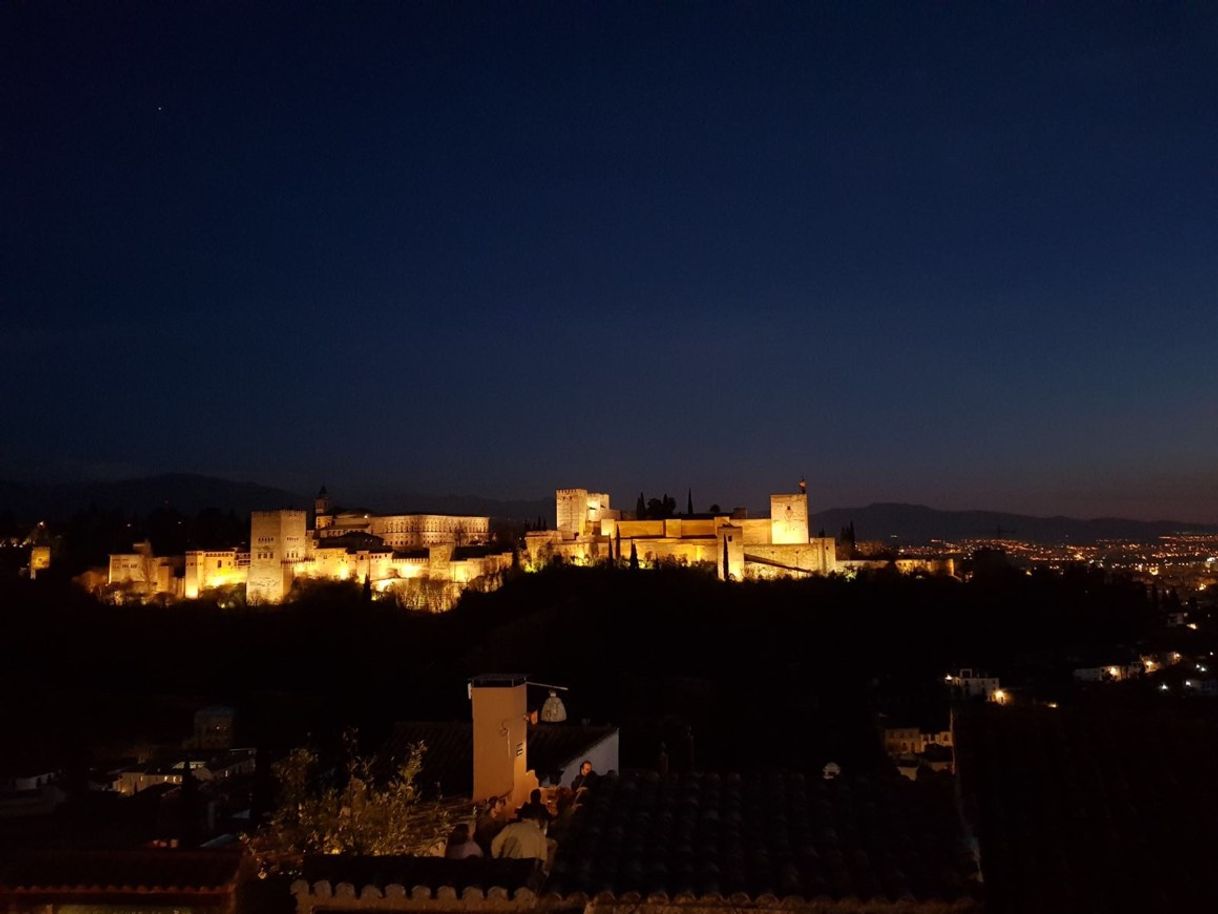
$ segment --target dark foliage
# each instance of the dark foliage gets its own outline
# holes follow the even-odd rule
[[[725,768],[818,765],[829,759],[861,767],[880,762],[873,726],[880,696],[932,688],[953,665],[985,666],[1006,677],[1023,674],[1046,656],[1062,657],[1099,645],[1135,642],[1153,628],[1155,609],[1143,586],[1083,568],[1026,575],[999,564],[978,567],[971,582],[880,573],[849,581],[838,578],[726,585],[705,572],[676,568],[642,572],[562,567],[516,578],[496,593],[468,595],[447,614],[409,613],[381,600],[364,601],[359,583],[302,587],[284,607],[219,609],[215,604],[189,602],[164,608],[102,606],[58,581],[9,582],[0,593],[9,643],[22,646],[9,658],[8,681],[16,684],[0,725],[53,746],[79,749],[102,740],[182,738],[195,708],[217,700],[239,708],[242,741],[284,748],[355,725],[368,740],[382,738],[396,719],[463,719],[470,713],[463,680],[476,672],[516,670],[569,685],[569,715],[623,726],[623,765],[652,766],[664,741],[674,770],[692,765]]]

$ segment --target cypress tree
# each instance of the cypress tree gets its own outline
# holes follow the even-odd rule
[[[726,536],[723,537],[723,576],[725,581],[730,580],[730,569],[728,545],[728,541]]]
[[[687,516],[692,516],[693,512],[692,492],[692,488],[689,488],[687,495]]]
[[[632,541],[629,563],[630,569],[636,571],[639,569],[639,563],[636,545]]]
[[[636,519],[644,519],[646,516],[646,504],[643,492],[640,491],[636,505]]]

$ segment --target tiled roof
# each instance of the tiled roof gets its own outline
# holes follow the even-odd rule
[[[428,746],[418,782],[426,791],[437,787],[446,796],[469,796],[472,791],[473,766],[472,725],[468,722],[404,722],[397,725],[386,749],[386,753],[396,758],[404,758],[410,744],[421,740]],[[542,724],[529,727],[527,742],[527,766],[543,779],[554,774],[560,766],[576,760],[590,748],[615,732],[613,727],[586,727],[573,724]]]
[[[230,891],[235,883],[242,855],[229,851],[140,850],[127,851],[43,850],[16,855],[0,867],[0,894],[39,892],[144,893],[151,892],[205,894]]]
[[[545,891],[562,894],[611,892],[619,899],[625,894],[757,899],[766,896],[832,903],[925,904],[971,909],[975,904],[975,868],[966,847],[953,802],[950,782],[936,777],[912,782],[894,773],[874,779],[840,777],[829,782],[818,776],[778,773],[749,779],[711,774],[665,778],[649,773],[602,778],[558,839],[558,855]]]
[[[1218,911],[1218,879],[1212,862],[1218,843],[1218,790],[1213,765],[1218,755],[1218,727],[1213,720],[1186,719],[1168,708],[1149,710],[1091,705],[1076,709],[985,707],[962,710],[956,722],[957,762],[966,812],[979,840],[989,910],[997,912],[1160,911]]]

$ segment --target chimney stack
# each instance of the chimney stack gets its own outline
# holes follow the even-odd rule
[[[486,674],[473,677],[468,685],[472,705],[473,767],[473,800],[480,803],[497,796],[507,797],[509,804],[517,806],[526,802],[532,789],[538,786],[536,778],[527,771],[527,687],[525,674]]]

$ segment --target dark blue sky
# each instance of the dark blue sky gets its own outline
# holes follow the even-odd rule
[[[534,496],[564,484],[607,488],[619,499],[693,486],[697,502],[756,503],[807,474],[816,507],[904,499],[942,506],[1218,520],[1218,6],[1211,4],[626,4],[54,4],[10,1],[0,12],[0,309],[0,378],[7,391],[0,474],[21,478],[112,476],[185,469],[290,486]]]

